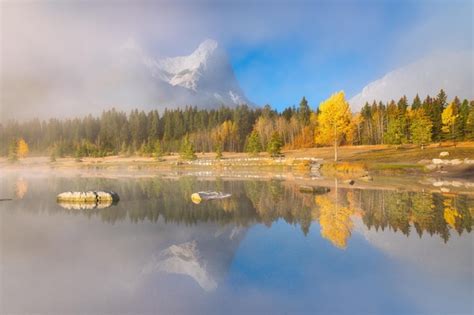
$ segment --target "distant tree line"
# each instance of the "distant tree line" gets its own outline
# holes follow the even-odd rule
[[[184,156],[195,158],[195,152],[216,152],[219,157],[223,151],[258,153],[265,150],[276,157],[282,148],[295,149],[331,145],[402,144],[411,143],[423,146],[432,142],[474,140],[474,101],[460,100],[457,96],[448,103],[446,94],[442,89],[436,97],[427,96],[423,101],[418,95],[410,102],[404,95],[399,101],[366,103],[358,113],[351,113],[349,105],[345,100],[343,92],[336,93],[320,105],[318,109],[312,110],[304,96],[298,107],[291,106],[278,113],[268,105],[261,108],[254,108],[244,105],[233,108],[223,107],[216,109],[199,109],[195,107],[186,107],[182,109],[166,109],[160,114],[156,109],[148,112],[136,110],[127,113],[113,109],[103,112],[100,117],[87,116],[82,118],[41,120],[37,119],[25,122],[10,121],[0,125],[0,155],[16,156],[20,143],[24,148],[26,142],[30,152],[41,154],[48,153],[53,158],[66,155],[83,156],[132,155],[159,156],[169,152],[184,152]]]

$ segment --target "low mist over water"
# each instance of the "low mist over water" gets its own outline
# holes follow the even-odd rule
[[[144,314],[301,313],[470,313],[472,309],[472,220],[474,199],[469,195],[332,188],[327,195],[302,194],[294,183],[285,181],[201,180],[195,177],[126,179],[63,177],[49,175],[23,176],[10,174],[1,178],[0,197],[13,196],[15,200],[0,202],[1,284],[0,313],[78,314],[89,313],[108,314],[121,313]],[[117,192],[121,199],[117,204],[103,209],[67,209],[56,203],[55,195],[61,191],[97,189],[99,187]],[[206,190],[232,193],[232,198],[194,203],[189,198],[193,192]]]

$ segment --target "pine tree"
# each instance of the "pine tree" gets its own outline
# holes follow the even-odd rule
[[[262,151],[260,138],[258,132],[254,130],[247,138],[246,146],[245,151],[251,155],[255,156],[259,154],[258,153]]]
[[[421,101],[418,94],[417,93],[413,101],[411,108],[414,110],[415,110],[421,107],[422,105]]]
[[[281,150],[283,143],[281,138],[278,132],[274,131],[276,132],[273,133],[267,148],[268,154],[269,152],[272,157],[278,157],[282,155]]]
[[[431,119],[433,123],[433,127],[432,131],[433,137],[432,137],[434,141],[440,141],[442,138],[442,127],[443,125],[441,116],[446,106],[446,102],[447,98],[446,93],[441,89],[437,96],[433,101],[429,110],[430,111],[424,111],[429,114]]]
[[[16,140],[12,140],[9,146],[8,153],[8,159],[10,162],[14,162],[18,161],[17,141]]]
[[[406,96],[403,96],[399,101],[397,104],[398,110],[398,115],[397,119],[399,120],[400,128],[400,130],[402,134],[402,139],[406,142],[409,136],[409,129],[407,113],[408,107],[408,102]]]
[[[56,154],[55,150],[51,150],[50,158],[50,162],[52,163],[56,162]]]
[[[76,148],[74,155],[76,163],[77,162],[82,162],[82,160],[81,160],[83,156],[83,155],[80,145],[77,145]]]
[[[390,144],[395,144],[397,145],[402,144],[407,142],[407,139],[405,135],[404,129],[405,125],[402,120],[398,117],[397,118],[392,120],[388,122],[387,130],[384,136],[385,143]]]
[[[460,106],[459,113],[459,117],[457,126],[458,132],[457,130],[458,140],[464,140],[466,137],[466,131],[467,121],[469,113],[469,103],[467,99],[464,99],[464,100]]]
[[[182,143],[180,151],[180,157],[185,160],[193,160],[197,158],[196,154],[195,153],[194,147],[192,143],[189,139],[189,137],[190,136],[186,135],[185,136]]]
[[[465,128],[465,136],[467,140],[474,140],[474,101],[471,101],[470,105],[469,106],[469,112],[467,116]]]
[[[153,155],[156,160],[161,160],[164,154],[159,140],[156,140],[154,143],[153,151]]]
[[[421,145],[422,148],[427,144],[431,142],[431,135],[432,123],[429,118],[425,113],[423,109],[419,108],[411,112],[411,117],[410,134],[412,142],[415,144]]]
[[[126,142],[124,142],[126,141],[122,142],[120,153],[122,155],[126,156],[128,152],[128,147]]]
[[[222,143],[218,142],[219,143],[216,143],[215,147],[216,159],[218,160],[222,159],[223,155],[222,148]]]
[[[305,97],[303,97],[299,105],[298,114],[298,119],[300,123],[302,126],[306,126],[309,125],[310,121],[311,110]]]

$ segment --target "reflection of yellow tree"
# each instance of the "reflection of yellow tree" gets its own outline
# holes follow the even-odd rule
[[[353,227],[353,223],[350,217],[352,214],[351,208],[339,206],[337,202],[333,202],[328,196],[317,196],[315,199],[316,203],[319,207],[319,220],[321,227],[321,235],[332,242],[332,244],[341,249],[345,249]]]
[[[444,206],[444,218],[447,224],[451,226],[453,228],[455,228],[456,218],[461,218],[461,216],[457,210],[453,205],[453,200],[449,198],[445,198],[443,202]]]
[[[28,190],[28,182],[25,180],[21,178],[17,180],[15,186],[15,194],[16,198],[21,199],[24,197]]]

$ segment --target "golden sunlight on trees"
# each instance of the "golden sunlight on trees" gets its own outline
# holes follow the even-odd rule
[[[17,142],[17,149],[16,151],[19,158],[24,158],[28,156],[29,152],[29,147],[25,140],[22,138],[20,138]]]
[[[442,120],[442,131],[447,134],[451,134],[451,139],[454,140],[455,138],[455,127],[456,121],[458,117],[458,112],[455,101],[452,101],[443,111],[441,116]]]
[[[148,112],[133,110],[128,114],[114,109],[104,112],[99,118],[89,115],[82,118],[43,121],[33,120],[21,123],[13,120],[0,125],[0,156],[6,156],[12,163],[27,155],[29,150],[38,154],[51,154],[51,160],[68,155],[100,157],[120,154],[126,156],[137,154],[145,156],[156,156],[156,143],[159,142],[159,151],[166,153],[177,153],[186,137],[193,144],[195,152],[246,152],[253,153],[266,150],[275,132],[279,134],[282,146],[286,150],[309,148],[316,146],[333,146],[336,161],[339,145],[370,145],[387,144],[391,145],[412,144],[421,145],[448,140],[461,141],[474,141],[474,100],[461,100],[455,96],[448,106],[446,93],[442,91],[435,97],[426,96],[423,101],[417,95],[411,102],[404,96],[397,102],[393,101],[385,102],[374,100],[372,104],[367,103],[353,116],[342,92],[336,93],[322,103],[317,110],[313,110],[304,97],[298,107],[292,105],[278,112],[269,105],[253,109],[244,104],[233,108],[223,106],[217,109],[201,109],[189,107],[166,110],[161,114],[154,110]]]
[[[444,211],[443,216],[447,224],[453,228],[455,228],[456,220],[456,218],[461,218],[461,216],[457,210],[453,205],[453,200],[451,199],[446,198],[443,202],[444,207]]]
[[[334,94],[329,98],[321,103],[319,107],[320,113],[318,116],[318,127],[316,138],[316,143],[323,144],[329,144],[333,143],[334,147],[334,160],[337,161],[337,147],[344,137],[350,130],[350,126],[352,115],[348,103],[345,99],[344,91],[341,91]]]
[[[351,219],[352,211],[350,208],[341,206],[337,202],[332,201],[328,196],[316,196],[315,201],[319,208],[319,221],[321,228],[321,235],[325,238],[331,241],[333,245],[341,249],[345,249],[347,246],[347,242],[350,237],[353,226],[353,223]]]

